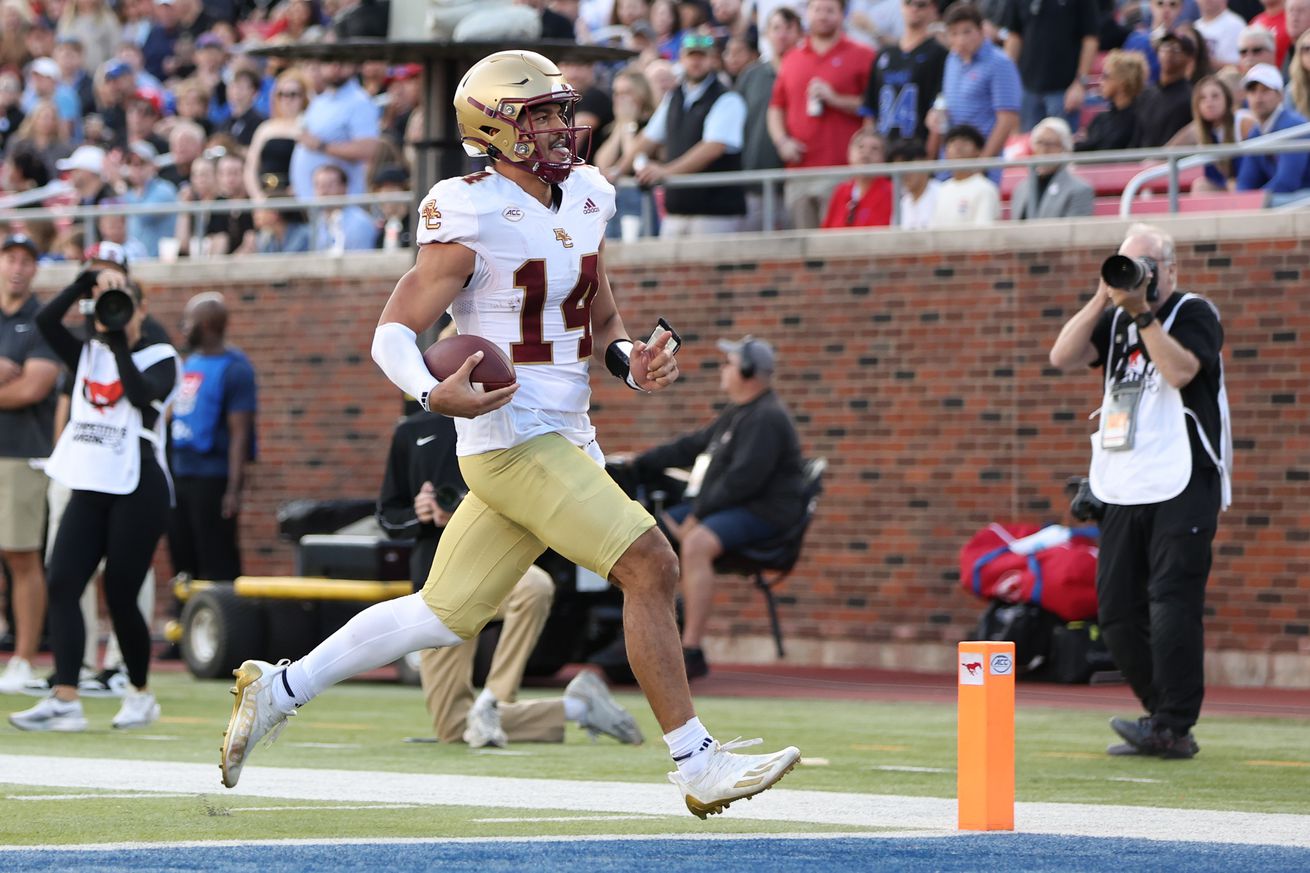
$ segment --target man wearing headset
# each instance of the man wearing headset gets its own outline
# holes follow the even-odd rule
[[[692,468],[683,502],[668,509],[662,521],[679,548],[684,612],[683,647],[688,676],[695,679],[710,672],[700,644],[712,609],[715,559],[726,552],[780,535],[798,521],[804,512],[802,460],[799,441],[791,415],[772,388],[776,355],[770,343],[748,336],[739,341],[721,340],[718,345],[728,358],[720,373],[720,386],[730,403],[709,426],[639,455],[633,462],[640,476],[657,475],[670,466]]]

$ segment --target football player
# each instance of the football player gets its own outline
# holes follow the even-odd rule
[[[688,687],[674,611],[678,566],[675,554],[649,514],[608,477],[589,417],[589,360],[595,357],[633,390],[662,391],[679,378],[667,331],[648,344],[628,338],[604,269],[604,229],[615,210],[613,186],[577,156],[573,110],[579,98],[551,60],[530,51],[507,51],[491,55],[471,67],[454,94],[456,114],[465,150],[490,158],[489,170],[435,184],[418,211],[416,264],[399,280],[376,329],[372,356],[389,378],[431,412],[455,417],[461,470],[470,491],[447,525],[423,591],[367,608],[299,662],[246,661],[236,672],[235,703],[222,748],[223,783],[233,787],[255,741],[273,738],[296,710],[335,682],[394,661],[413,650],[456,645],[476,635],[536,557],[547,547],[615,582],[625,593],[624,622],[629,658],[678,766],[670,775],[691,812],[702,818],[772,786],[796,764],[800,752],[793,746],[768,755],[742,755],[732,750],[761,741],[717,743],[697,718]],[[474,354],[451,378],[438,382],[427,369],[415,341],[448,308],[462,334],[479,335],[500,345],[516,365],[518,383],[491,392],[474,389],[468,376],[482,355]]]

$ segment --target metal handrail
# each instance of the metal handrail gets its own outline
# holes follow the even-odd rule
[[[1301,125],[1252,138],[1240,143],[1197,147],[1193,154],[1182,158],[1168,157],[1164,165],[1150,168],[1133,177],[1127,184],[1121,196],[1120,217],[1131,217],[1131,205],[1141,187],[1146,183],[1165,174],[1169,175],[1170,212],[1177,212],[1179,207],[1180,171],[1212,163],[1216,155],[1224,157],[1249,153],[1262,154],[1305,151],[1310,150],[1310,146],[1304,145],[1299,148],[1291,147],[1275,152],[1261,151],[1262,146],[1310,135],[1310,122]]]
[[[0,207],[0,222],[81,220],[85,228],[86,240],[96,239],[95,217],[109,215],[137,216],[144,215],[198,215],[202,227],[211,213],[252,210],[260,208],[282,210],[304,210],[312,227],[321,210],[353,205],[366,206],[396,203],[412,204],[413,192],[379,192],[352,195],[339,195],[305,199],[287,198],[211,200],[195,202],[175,201],[164,203],[125,204],[117,203],[90,206],[76,205],[17,209]],[[311,252],[316,241],[311,234]]]
[[[1219,146],[1159,148],[1066,153],[1049,156],[1035,156],[1011,159],[997,158],[962,160],[937,160],[795,169],[775,169],[677,175],[664,178],[660,184],[666,187],[715,187],[725,185],[762,187],[764,227],[773,227],[777,184],[789,180],[847,179],[857,175],[891,177],[893,184],[893,207],[898,214],[902,175],[909,173],[940,173],[961,170],[988,171],[1009,168],[1025,168],[1031,180],[1039,167],[1047,166],[1143,163],[1175,162],[1202,153],[1210,159],[1246,154],[1274,154],[1310,151],[1310,140],[1291,143],[1261,142],[1259,138],[1241,143]],[[622,187],[637,187],[636,181],[629,176],[615,182]],[[1178,211],[1177,198],[1170,203],[1172,211]],[[1030,196],[1035,195],[1035,185],[1030,184]],[[893,225],[899,216],[894,214]]]

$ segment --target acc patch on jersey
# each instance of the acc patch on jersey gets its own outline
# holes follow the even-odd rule
[[[441,220],[442,214],[433,200],[426,200],[422,205],[420,211],[420,215],[423,220],[426,229],[435,231],[441,227]]]

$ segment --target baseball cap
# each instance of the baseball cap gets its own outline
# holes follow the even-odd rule
[[[1178,32],[1171,31],[1165,33],[1156,43],[1157,48],[1167,42],[1176,42],[1182,51],[1189,56],[1195,56],[1197,52],[1197,46],[1191,37],[1187,34]]]
[[[43,57],[33,60],[29,68],[29,72],[53,79],[59,79],[61,74],[60,68],[57,62],[49,57]]]
[[[1242,86],[1244,90],[1252,84],[1260,84],[1281,94],[1284,90],[1284,82],[1281,74],[1277,68],[1270,64],[1261,63],[1253,66],[1245,75],[1242,80]]]
[[[195,42],[195,48],[199,49],[208,48],[217,48],[221,50],[227,50],[221,39],[215,34],[211,32],[206,32],[199,37]]]
[[[102,173],[105,156],[104,150],[95,146],[84,145],[78,147],[68,158],[58,160],[56,164],[58,171],[83,170],[98,174]]]
[[[410,63],[391,68],[389,72],[393,81],[401,81],[415,78],[421,75],[423,70],[422,65],[417,63]]]
[[[118,78],[125,75],[131,74],[132,70],[131,66],[127,62],[120,60],[113,60],[108,62],[105,68],[104,77],[108,80]]]
[[[108,241],[101,241],[85,250],[84,261],[98,261],[115,264],[120,267],[126,272],[128,268],[128,258],[124,247],[120,244]]]
[[[0,247],[0,251],[5,251],[17,247],[26,249],[34,259],[39,257],[40,253],[38,247],[30,237],[25,234],[19,233],[7,235]]]
[[[148,163],[154,163],[158,157],[158,151],[153,145],[144,140],[136,140],[129,144],[128,149],[134,156]]]
[[[680,48],[682,52],[700,52],[704,53],[710,51],[715,45],[715,41],[713,36],[709,34],[705,34],[690,32],[684,34],[680,42]]]
[[[757,373],[773,373],[775,366],[775,353],[771,344],[748,334],[740,340],[718,340],[717,347],[726,354],[735,354],[744,363],[749,363],[753,365]],[[749,345],[749,351],[743,355],[742,350]]]
[[[131,100],[148,103],[157,115],[163,115],[163,99],[158,90],[151,88],[138,88],[132,96]]]
[[[374,186],[379,186],[390,184],[404,186],[408,186],[410,179],[409,175],[403,167],[392,165],[381,168],[375,175],[373,181]]]

